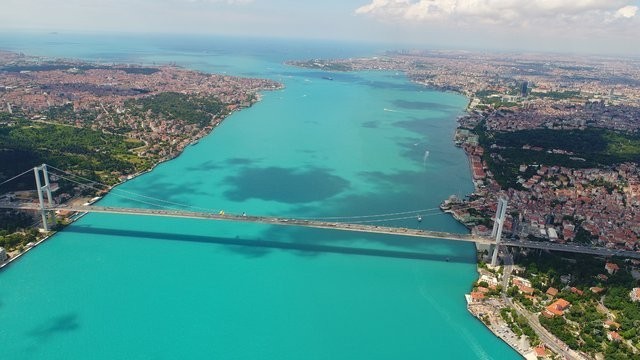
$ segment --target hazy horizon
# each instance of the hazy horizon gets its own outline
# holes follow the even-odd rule
[[[426,48],[531,52],[545,52],[640,55],[640,49],[632,45],[640,31],[640,0],[534,0],[526,2],[511,0],[330,0],[319,3],[302,3],[289,0],[145,0],[139,0],[134,3],[123,0],[69,0],[62,2],[51,0],[7,0],[0,15],[0,32],[28,31],[59,32],[169,34],[229,36],[266,38],[288,38],[388,44],[400,48]]]

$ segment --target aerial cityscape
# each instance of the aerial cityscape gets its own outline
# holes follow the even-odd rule
[[[41,2],[9,1],[12,17],[0,13],[0,339],[10,359],[96,358],[379,359],[397,358],[570,359],[640,359],[640,54],[633,44],[640,27],[637,1],[533,1],[526,5],[508,1],[390,0],[332,2],[294,7],[290,1],[171,1],[161,4],[87,1],[80,9],[67,4],[46,12]],[[128,22],[103,15],[121,13],[129,6]]]

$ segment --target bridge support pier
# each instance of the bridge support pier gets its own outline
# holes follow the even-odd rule
[[[48,202],[48,206],[54,206],[53,201],[47,167],[46,163],[40,166],[34,167],[34,171],[39,202],[40,210],[42,218],[43,228],[46,232],[50,230],[48,217],[47,216],[47,212],[45,208],[44,196],[43,189],[46,194]],[[43,187],[40,175],[41,170],[43,175],[45,185]],[[55,225],[56,220],[54,214],[51,221],[51,225]]]
[[[502,197],[498,199],[498,204],[491,237],[495,239],[495,245],[492,256],[491,265],[496,267],[498,260],[498,256],[501,240],[503,227],[507,209],[508,199]]]

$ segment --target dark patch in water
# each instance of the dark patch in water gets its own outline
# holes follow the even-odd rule
[[[367,121],[362,124],[362,127],[367,128],[378,128],[379,124],[377,121]]]
[[[414,101],[410,101],[399,99],[393,101],[394,106],[406,109],[417,110],[429,110],[450,112],[453,109],[458,109],[455,107],[435,102]]]
[[[45,340],[49,338],[54,335],[61,333],[70,332],[78,329],[79,327],[77,314],[66,314],[51,319],[32,330],[27,334],[41,339]]]
[[[224,161],[210,160],[202,163],[196,166],[187,167],[187,171],[207,171],[223,169],[229,167],[224,165],[239,166],[247,166],[255,164],[259,162],[259,160],[246,158],[231,158]]]
[[[241,170],[238,175],[227,177],[224,181],[235,188],[224,193],[229,200],[236,201],[244,201],[250,199],[258,199],[288,203],[303,203],[324,200],[340,193],[349,187],[349,181],[334,175],[324,169],[313,168],[309,170],[301,170],[276,167],[266,168],[246,168]]]
[[[415,92],[421,89],[418,85],[410,83],[404,82],[399,83],[382,81],[364,81],[360,83],[376,89],[395,90]]]
[[[111,191],[110,196],[114,196],[118,198],[120,203],[130,205],[133,207],[156,208],[169,207],[179,207],[175,204],[183,204],[188,205],[186,198],[190,196],[197,195],[207,196],[206,192],[201,191],[203,185],[199,182],[183,183],[168,183],[149,179],[144,184],[141,182],[131,182],[126,189],[121,190],[117,187]],[[163,201],[156,200],[161,198]]]
[[[187,171],[206,171],[217,170],[222,168],[221,164],[217,161],[211,160],[202,163],[196,166],[191,166],[186,168]]]
[[[254,159],[244,158],[232,158],[227,160],[224,162],[230,165],[251,165],[257,163],[258,161]]]
[[[393,125],[410,131],[416,133],[420,135],[424,135],[428,133],[430,129],[434,126],[433,123],[434,119],[421,119],[413,118],[413,119],[394,122]]]
[[[99,228],[83,226],[73,226],[65,229],[64,231],[75,233],[96,234],[103,235],[164,240],[183,241],[224,245],[235,251],[242,249],[239,253],[250,254],[252,258],[268,253],[255,249],[277,249],[284,250],[296,255],[306,256],[317,255],[323,253],[331,253],[394,258],[424,260],[446,261],[445,255],[441,255],[411,251],[374,249],[298,242],[291,242],[281,241],[221,238],[198,235],[189,235],[131,230],[123,230]],[[471,262],[475,260],[462,256],[448,256],[449,262]],[[245,248],[252,248],[248,253]]]

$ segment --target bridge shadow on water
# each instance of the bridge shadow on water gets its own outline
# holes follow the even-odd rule
[[[156,232],[133,230],[124,230],[92,227],[88,226],[72,226],[66,228],[63,232],[139,238],[204,243],[221,245],[296,251],[315,254],[324,253],[331,253],[392,258],[436,261],[462,263],[475,263],[471,257],[464,256],[432,254],[421,252],[350,247],[319,244],[265,240],[257,240],[234,238],[226,238],[187,234],[189,235],[161,232]]]

